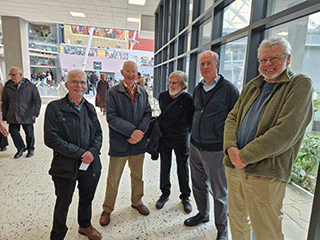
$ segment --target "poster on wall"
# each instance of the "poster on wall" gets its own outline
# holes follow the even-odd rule
[[[113,40],[127,41],[126,40],[126,30],[114,29],[101,28],[95,27],[93,33],[93,37],[97,37],[106,38]],[[90,27],[80,26],[71,25],[71,34],[89,35],[90,31]]]

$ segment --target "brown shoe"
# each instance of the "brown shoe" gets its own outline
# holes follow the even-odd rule
[[[101,226],[105,226],[109,224],[110,222],[110,213],[108,213],[104,211],[103,211],[100,218],[100,224]]]
[[[150,212],[147,207],[143,204],[142,204],[138,206],[137,207],[133,205],[131,205],[133,208],[138,210],[140,214],[145,215],[149,215]]]
[[[83,235],[85,235],[91,240],[98,240],[102,239],[102,235],[91,225],[91,226],[87,228],[83,228],[79,227],[79,231],[78,232]]]

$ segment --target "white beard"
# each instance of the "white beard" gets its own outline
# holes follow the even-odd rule
[[[178,92],[179,94],[182,89],[180,88],[178,89],[177,90],[172,92],[172,91],[169,90],[169,92],[170,96],[174,96],[178,94]]]

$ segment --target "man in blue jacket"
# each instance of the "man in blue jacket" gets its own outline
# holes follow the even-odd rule
[[[209,186],[211,186],[214,200],[214,213],[215,225],[218,231],[218,235],[217,239],[222,240],[228,239],[228,220],[227,216],[228,208],[227,185],[225,173],[225,168],[222,162],[224,157],[223,148],[223,136],[225,120],[228,114],[232,109],[239,96],[239,92],[234,85],[217,72],[219,64],[218,56],[215,52],[209,51],[205,51],[199,57],[200,72],[203,78],[196,87],[193,94],[195,108],[195,112],[192,125],[190,145],[190,162],[192,185],[194,195],[199,213],[193,217],[184,221],[185,226],[194,226],[200,223],[209,221],[209,213],[210,209],[209,202]]]
[[[135,63],[131,61],[125,62],[121,71],[124,79],[121,83],[108,90],[106,104],[106,115],[109,128],[109,154],[110,158],[105,199],[103,205],[103,211],[101,215],[100,222],[102,226],[108,225],[110,221],[110,215],[114,208],[118,190],[119,184],[123,170],[127,161],[131,172],[131,203],[133,208],[138,210],[141,215],[149,215],[149,210],[142,202],[142,198],[144,194],[143,181],[143,167],[144,157],[146,150],[146,139],[143,135],[147,130],[151,116],[151,108],[148,99],[148,95],[146,90],[136,85],[135,81],[138,75],[137,67]]]
[[[67,81],[65,85],[69,92],[64,98],[49,103],[45,113],[44,130],[44,137],[45,143],[49,148],[53,149],[53,159],[49,173],[52,177],[55,186],[56,202],[54,212],[54,217],[50,240],[63,240],[68,230],[66,223],[68,210],[71,203],[76,184],[78,182],[79,195],[78,218],[79,229],[78,232],[92,240],[98,240],[102,238],[101,234],[91,225],[92,209],[92,203],[96,189],[101,173],[100,151],[102,144],[102,131],[94,106],[82,97],[86,91],[86,77],[84,72],[76,69],[69,72],[67,77]]]

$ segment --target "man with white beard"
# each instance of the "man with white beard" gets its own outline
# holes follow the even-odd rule
[[[160,140],[159,149],[161,165],[160,176],[160,189],[162,194],[156,204],[156,209],[161,209],[168,200],[171,192],[170,171],[172,163],[172,151],[174,150],[176,157],[178,179],[180,191],[180,198],[185,212],[189,213],[193,210],[189,199],[191,191],[189,185],[189,176],[188,159],[189,155],[188,136],[191,130],[192,119],[194,112],[194,106],[192,96],[184,90],[188,87],[188,78],[185,72],[179,71],[175,71],[169,75],[169,90],[161,93],[159,97],[159,103],[162,113],[159,119],[159,123],[162,136]]]

